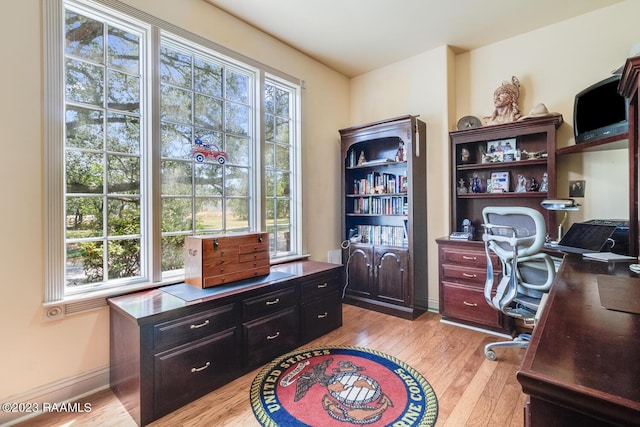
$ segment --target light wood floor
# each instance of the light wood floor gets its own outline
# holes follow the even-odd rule
[[[497,350],[498,360],[494,362],[486,360],[483,353],[483,345],[501,338],[443,323],[437,313],[425,313],[413,322],[347,305],[343,305],[343,327],[304,346],[339,345],[367,347],[395,356],[421,372],[435,390],[440,405],[436,426],[523,426],[523,407],[525,399],[515,375],[524,353],[522,349],[510,348]],[[164,417],[152,423],[151,427],[168,426],[200,427],[205,426],[259,426],[254,417],[249,402],[249,391],[252,380],[259,370],[255,370]],[[110,390],[106,390],[80,400],[81,403],[91,402],[92,412],[82,414],[45,414],[18,425],[24,426],[69,427],[102,425],[132,427],[136,424]]]

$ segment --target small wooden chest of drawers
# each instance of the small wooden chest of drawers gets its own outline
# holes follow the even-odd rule
[[[484,285],[486,280],[487,262],[483,242],[477,241],[456,241],[443,238],[437,240],[439,251],[439,310],[443,318],[449,320],[496,331],[509,333],[512,320],[493,308],[484,299]],[[498,259],[493,255],[492,260],[496,272],[500,271]]]
[[[185,240],[185,282],[195,287],[206,288],[240,280],[270,274],[268,233],[243,233],[242,234],[228,235],[188,236]]]

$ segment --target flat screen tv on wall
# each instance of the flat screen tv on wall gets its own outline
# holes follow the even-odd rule
[[[620,81],[621,75],[617,74],[600,81],[584,89],[575,96],[574,109],[574,134],[576,143],[595,141],[599,139],[628,133],[628,103],[625,97],[618,93],[618,85]]]

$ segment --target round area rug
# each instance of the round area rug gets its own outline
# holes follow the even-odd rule
[[[438,404],[434,390],[424,377],[414,369],[395,357],[364,348],[332,346],[303,349],[283,355],[270,363],[261,370],[253,381],[250,394],[253,411],[258,421],[265,427],[302,426],[326,427],[371,426],[434,426],[438,412]]]

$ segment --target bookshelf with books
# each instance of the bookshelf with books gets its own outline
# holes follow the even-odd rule
[[[344,302],[402,317],[412,319],[427,309],[426,188],[426,124],[413,116],[409,115],[340,130],[342,158],[344,162],[342,170],[342,209],[343,263],[345,267],[345,295]]]

